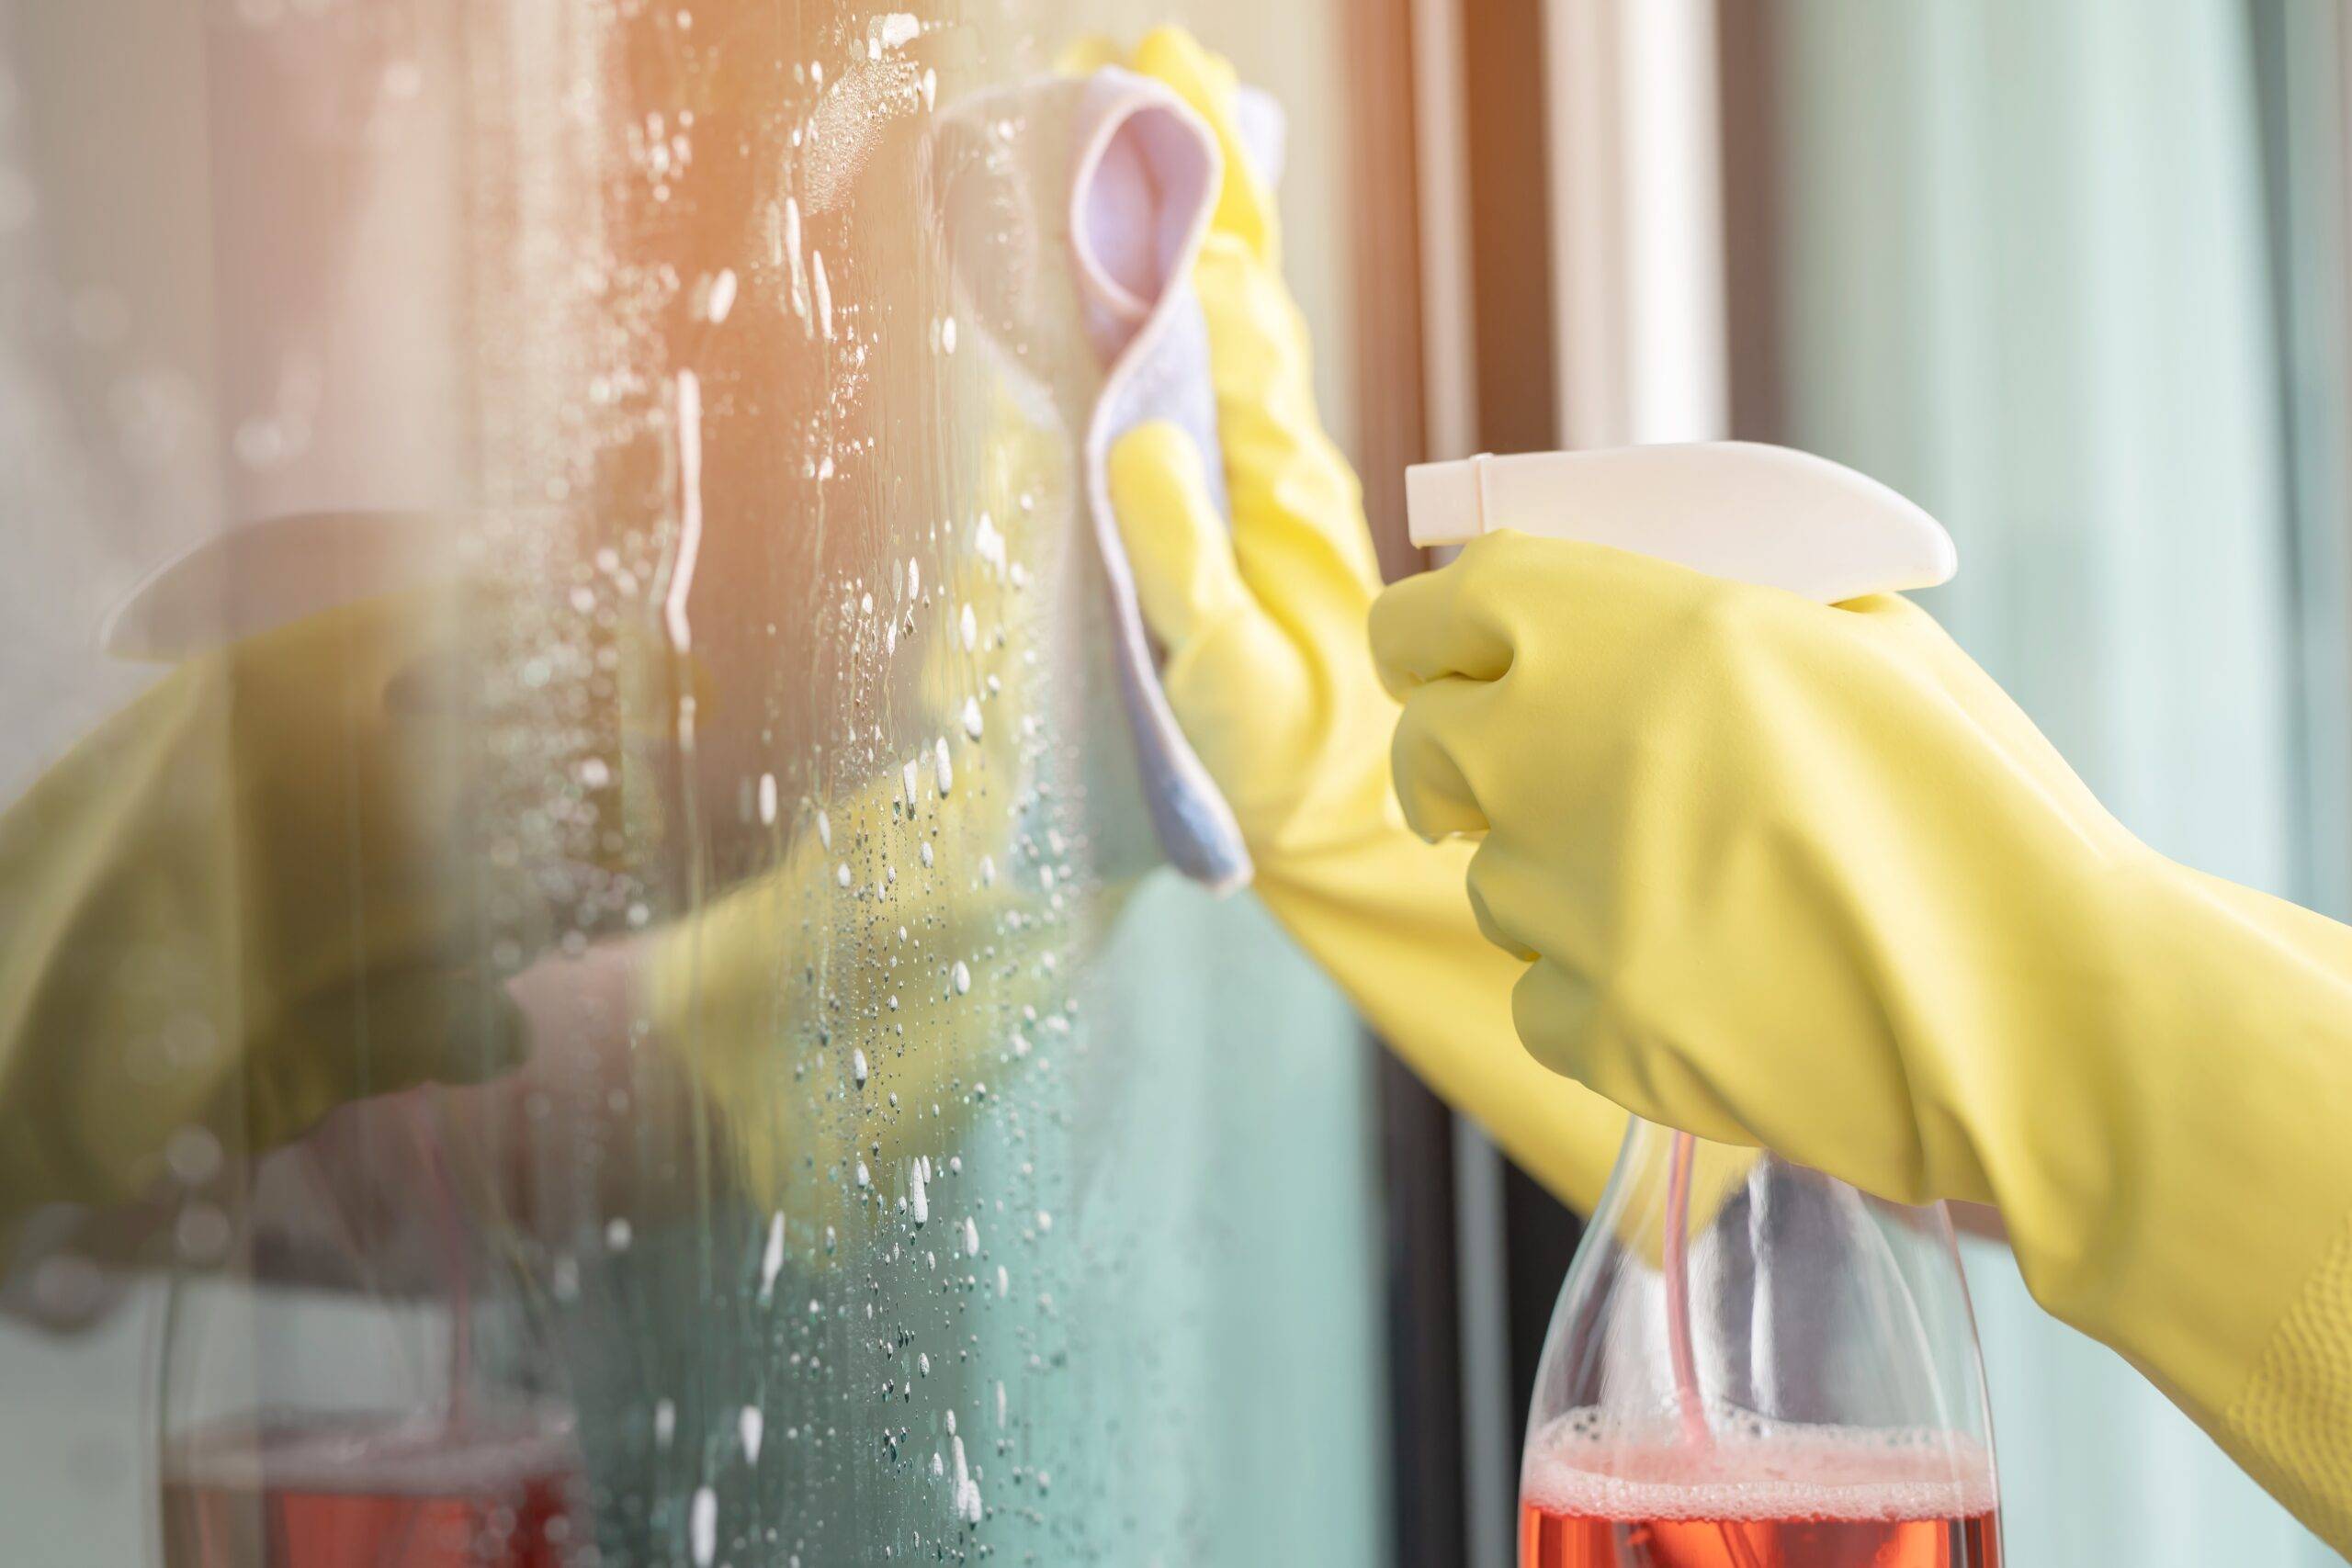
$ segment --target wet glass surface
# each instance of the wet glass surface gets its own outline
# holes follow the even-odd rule
[[[109,0],[0,20],[0,524],[17,570],[0,591],[1,917],[0,1204],[0,1545],[10,1562],[677,1562],[1369,1561],[1382,1540],[1378,1291],[1366,1064],[1349,1016],[1247,898],[1218,904],[1158,869],[1105,664],[1077,440],[1099,371],[1069,299],[1057,189],[1069,147],[1044,79],[1080,26],[1132,31],[1145,18],[1022,0],[882,10],[806,0],[462,5],[424,0]],[[1335,24],[1315,14],[1235,39],[1285,69],[1310,312],[1336,320],[1335,91],[1297,51]]]

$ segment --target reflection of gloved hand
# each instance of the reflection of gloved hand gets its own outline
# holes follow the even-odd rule
[[[1519,1031],[1535,1055],[1642,1115],[1728,1142],[1761,1144],[1885,1196],[1997,1203],[2030,1286],[2053,1313],[2125,1352],[2289,1506],[2342,1547],[2352,1540],[2352,930],[2160,859],[2109,817],[2007,697],[1916,607],[1884,597],[1833,608],[1592,546],[1498,535],[1473,543],[1452,567],[1390,590],[1373,615],[1381,671],[1405,703],[1395,757],[1405,811],[1423,832],[1483,834],[1468,879],[1484,927],[1527,967],[1514,996]]]
[[[188,660],[86,739],[0,818],[0,890],[8,941],[0,950],[0,1229],[10,1215],[50,1201],[108,1204],[138,1195],[161,1171],[167,1142],[183,1128],[201,1131],[222,1154],[261,1150],[295,1134],[345,1100],[434,1079],[473,1079],[509,1065],[521,1047],[519,1020],[504,993],[473,966],[480,875],[466,837],[464,747],[481,739],[467,720],[456,640],[469,596],[447,588],[386,596],[322,614]]]
[[[1225,187],[1193,279],[1206,317],[1234,524],[1229,533],[1206,495],[1197,451],[1172,425],[1146,425],[1114,450],[1111,486],[1148,625],[1167,650],[1166,692],[1188,738],[1235,810],[1258,867],[1258,894],[1433,1089],[1484,1123],[1516,1157],[1564,1196],[1589,1208],[1604,1180],[1623,1123],[1612,1109],[1532,1065],[1511,1040],[1506,998],[1515,968],[1480,942],[1462,897],[1465,849],[1419,844],[1397,818],[1385,762],[1396,707],[1380,690],[1365,648],[1365,619],[1380,581],[1354,476],[1318,423],[1304,325],[1280,276],[1272,197],[1249,166],[1235,128],[1232,71],[1181,33],[1164,29],[1143,41],[1132,66],[1170,85],[1210,121],[1226,151]]]
[[[655,1043],[673,1052],[720,1119],[734,1181],[762,1207],[778,1211],[800,1236],[873,1190],[888,1197],[902,1190],[908,1160],[931,1154],[943,1161],[962,1137],[978,1096],[1005,1089],[1051,995],[1058,932],[1023,914],[1036,902],[973,867],[1004,839],[1002,803],[969,786],[942,797],[926,765],[909,810],[896,774],[835,806],[821,834],[804,824],[776,866],[649,938],[637,964],[640,1007]],[[921,853],[923,843],[944,844],[960,859],[952,868]]]
[[[840,779],[829,799],[777,802],[775,856],[757,874],[642,939],[633,953],[633,1008],[714,1112],[731,1183],[782,1221],[797,1245],[863,1202],[904,1197],[917,1159],[948,1162],[983,1100],[1053,1065],[1064,1030],[1065,976],[1083,970],[1090,933],[1109,924],[1116,887],[1064,899],[1057,879],[1069,876],[1034,737],[1022,719],[1047,705],[1047,666],[1032,657],[1048,608],[1020,586],[1045,543],[1028,521],[1057,510],[1016,498],[1052,498],[1067,489],[1069,438],[1023,398],[996,398],[969,510],[1008,519],[994,546],[960,553],[921,589],[890,584],[879,593],[898,629],[894,734],[907,750],[875,758],[868,774]]]

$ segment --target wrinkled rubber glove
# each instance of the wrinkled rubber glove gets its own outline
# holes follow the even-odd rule
[[[1174,713],[1238,818],[1257,867],[1257,894],[1417,1073],[1566,1201],[1589,1212],[1604,1183],[1623,1129],[1615,1109],[1533,1064],[1512,1039],[1507,998],[1518,968],[1481,942],[1461,894],[1467,847],[1422,844],[1402,825],[1385,761],[1396,708],[1380,688],[1366,649],[1366,617],[1381,583],[1355,478],[1318,422],[1305,325],[1281,277],[1273,197],[1249,164],[1236,130],[1232,70],[1172,28],[1147,37],[1130,63],[1173,88],[1214,127],[1225,152],[1225,185],[1193,280],[1206,316],[1233,523],[1230,533],[1208,497],[1198,451],[1172,424],[1144,425],[1113,450],[1110,486],[1147,625],[1167,652],[1162,679]]]
[[[2340,1550],[2352,1545],[2352,929],[2161,859],[2113,821],[2007,696],[1913,604],[1882,596],[1831,608],[1599,547],[1499,534],[1473,542],[1453,566],[1391,589],[1373,612],[1381,673],[1405,705],[1394,751],[1401,803],[1419,831],[1478,837],[1467,880],[1482,927],[1524,967],[1514,996],[1518,1031],[1534,1055],[1644,1117],[1726,1142],[1764,1145],[1888,1198],[1996,1203],[2031,1292],[2052,1313],[2126,1354],[2270,1491]]]
[[[286,1142],[345,1100],[431,1081],[474,1081],[512,1066],[524,1043],[514,1004],[476,964],[486,877],[469,830],[481,730],[468,712],[468,673],[455,653],[480,602],[455,587],[380,597],[328,612],[187,660],[78,744],[0,818],[0,1247],[13,1216],[52,1201],[106,1206],[142,1196],[162,1173],[174,1134],[198,1129],[215,1142],[196,1167]]]

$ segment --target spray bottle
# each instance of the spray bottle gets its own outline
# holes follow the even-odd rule
[[[1635,1120],[1564,1284],[1536,1375],[1521,1477],[1521,1568],[1998,1568],[1997,1487],[1978,1345],[1951,1224],[1943,1208],[1892,1204],[1768,1152],[1713,1145]],[[1835,463],[1784,448],[1728,443],[1471,458],[1408,470],[1411,540],[1440,547],[1499,529],[1604,544],[1829,603],[1940,584],[1957,570],[1952,542],[1936,521],[1891,490]]]

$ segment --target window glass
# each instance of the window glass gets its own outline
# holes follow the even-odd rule
[[[1366,1050],[1348,1012],[1247,897],[1219,902],[1159,867],[1106,660],[1080,445],[1099,374],[1065,259],[1070,121],[1048,79],[1081,29],[1132,36],[1160,9],[996,0],[871,8],[815,1],[96,0],[0,17],[0,507],[13,560],[0,661],[0,904],[10,933],[0,990],[0,1556],[14,1563],[1130,1562],[1375,1561],[1385,1536],[1377,1219]],[[1265,17],[1217,0],[1189,17],[1288,106],[1291,265],[1323,338],[1346,318],[1336,6]]]

